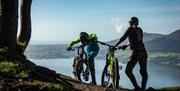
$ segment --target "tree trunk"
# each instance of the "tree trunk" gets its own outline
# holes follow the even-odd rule
[[[31,6],[32,0],[22,0],[21,5],[21,14],[20,19],[21,17],[21,23],[20,34],[18,38],[18,42],[17,40],[18,45],[21,49],[22,52],[24,52],[26,48],[29,43],[31,36],[31,15],[30,17],[31,11]]]
[[[0,11],[0,48],[7,48],[7,51],[9,55],[14,55],[14,54],[16,50],[16,39],[17,35],[18,19],[18,0],[0,0],[0,8],[1,6]]]
[[[21,7],[21,23],[20,34],[18,38],[17,37],[18,18],[18,0],[0,0],[0,55],[1,55],[0,58],[3,56],[1,54],[6,55],[11,58],[13,58],[13,59],[18,57],[19,58],[20,56],[24,57],[24,55],[22,55],[26,48],[30,40],[31,36],[31,20],[30,13],[32,0],[22,0]]]

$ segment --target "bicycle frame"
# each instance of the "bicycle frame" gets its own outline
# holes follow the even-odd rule
[[[81,60],[81,62],[76,60],[73,61],[75,61],[73,65],[75,64],[77,66],[77,64],[80,64],[78,67],[80,67],[81,70],[80,70],[76,69],[76,73],[77,72],[76,76],[78,76],[79,73],[79,77],[80,76],[82,72],[82,75],[85,71],[83,64],[85,64],[87,68],[88,65],[84,62],[86,61],[83,60],[88,60],[86,58],[86,54],[84,59],[84,56]],[[75,58],[77,57],[80,58],[80,52],[81,46],[74,46],[76,47],[72,47],[71,51],[77,51],[77,55],[78,54]],[[81,80],[81,76],[80,78],[77,80]],[[84,54],[83,53],[83,55],[84,55]],[[82,66],[82,69],[81,67]],[[84,77],[84,76],[83,75],[83,77]],[[78,70],[78,72],[77,71]]]
[[[107,57],[106,61],[109,61],[110,69],[110,77],[112,77],[113,71],[112,73],[113,69],[113,60],[115,60],[114,53],[114,51],[112,49],[111,51],[109,47],[106,57],[107,55],[106,59]]]
[[[106,59],[106,63],[104,67],[101,79],[101,82],[102,86],[107,86],[111,84],[112,84],[113,88],[118,88],[119,84],[120,75],[119,74],[119,69],[118,60],[115,56],[115,51],[118,49],[122,49],[122,48],[121,46],[117,48],[116,48],[113,46],[103,42],[98,42],[101,44],[106,46],[108,50],[107,49]],[[111,81],[113,82],[110,82]]]

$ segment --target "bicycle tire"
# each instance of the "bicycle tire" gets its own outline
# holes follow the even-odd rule
[[[103,70],[103,72],[101,78],[101,84],[103,87],[107,87],[109,85],[105,83],[105,81],[106,73],[108,69],[109,64],[110,63],[106,64]]]
[[[76,70],[76,74],[74,74],[75,78],[76,79],[80,81],[82,81],[81,78],[82,65],[82,62],[81,62],[79,57],[76,57],[76,67],[77,65]]]
[[[118,59],[116,57],[115,60],[113,62],[113,74],[112,78],[113,82],[112,80],[113,84],[113,88],[118,88],[119,86],[119,78],[120,78],[119,74],[119,70]]]
[[[74,64],[73,64],[73,76],[74,76],[74,79],[78,80],[78,77],[77,77],[77,69],[76,69],[76,66],[77,66],[77,59],[78,59],[78,57],[74,57]],[[75,69],[76,69],[76,70]]]

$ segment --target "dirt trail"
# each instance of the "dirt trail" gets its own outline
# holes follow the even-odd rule
[[[83,83],[72,78],[71,77],[59,74],[59,77],[63,79],[69,83],[72,84],[73,88],[77,91],[113,91],[112,89],[103,87],[99,85],[98,86],[94,86],[87,84]],[[115,90],[114,91],[127,91],[129,90],[121,89],[117,89]]]

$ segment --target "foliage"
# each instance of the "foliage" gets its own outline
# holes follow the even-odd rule
[[[12,76],[20,78],[28,78],[30,74],[30,70],[26,69],[23,67],[21,67],[23,66],[17,63],[10,62],[6,61],[1,61],[0,64],[0,73],[5,75]]]
[[[36,82],[33,82],[33,86],[37,86],[40,88],[38,89],[49,91],[69,91],[68,85],[67,87],[66,85],[59,83],[46,83],[38,81],[34,81]]]
[[[0,53],[8,52],[7,51],[7,47],[3,48],[0,48]]]

